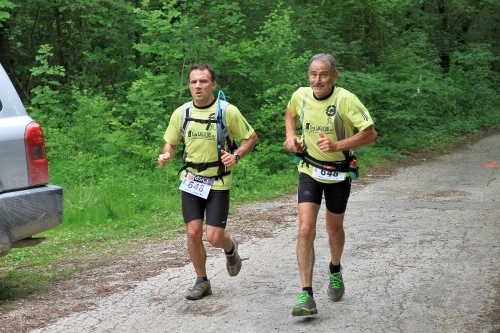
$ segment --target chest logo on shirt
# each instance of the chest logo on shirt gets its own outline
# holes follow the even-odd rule
[[[209,122],[205,124],[200,122],[193,121],[191,122],[195,124],[190,124],[190,128],[187,132],[187,137],[191,139],[197,139],[208,140],[212,141],[216,140],[216,126],[215,122],[217,118],[216,117],[215,113],[211,113],[208,118]]]
[[[329,105],[326,109],[325,111],[326,115],[330,117],[334,116],[337,110],[335,105]]]
[[[333,129],[329,126],[316,125],[312,123],[307,121],[304,125],[304,131],[312,133],[316,133],[319,131],[323,132],[324,134],[328,134],[333,133]]]
[[[207,125],[207,131],[209,130],[211,130],[209,131],[214,130],[215,123],[212,123],[212,122]],[[217,119],[215,115],[215,113],[211,113],[213,114],[210,114],[208,120],[215,121]]]
[[[327,124],[333,124],[333,118],[335,115],[337,111],[336,106],[334,105],[329,105],[325,110],[326,115],[328,116],[327,120]]]

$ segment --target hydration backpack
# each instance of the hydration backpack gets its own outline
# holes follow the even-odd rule
[[[231,173],[229,171],[225,171],[225,166],[221,160],[221,151],[224,147],[224,143],[226,143],[230,153],[232,153],[239,147],[233,139],[231,139],[231,134],[227,125],[226,126],[225,112],[229,103],[220,99],[220,91],[219,93],[217,113],[216,119],[207,119],[191,118],[191,109],[193,105],[193,102],[188,102],[182,105],[182,119],[180,131],[183,138],[183,142],[185,142],[186,129],[190,121],[207,124],[206,130],[208,131],[212,123],[216,124],[217,128],[217,140],[218,160],[209,162],[200,163],[190,162],[186,162],[187,153],[183,150],[182,158],[184,165],[179,171],[179,173],[189,167],[193,168],[201,172],[211,167],[220,167],[215,178],[220,178]]]

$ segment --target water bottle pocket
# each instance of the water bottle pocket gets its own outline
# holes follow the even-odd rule
[[[349,177],[353,180],[357,179],[359,177],[359,173],[358,166],[352,166],[350,165],[348,169],[349,173]]]

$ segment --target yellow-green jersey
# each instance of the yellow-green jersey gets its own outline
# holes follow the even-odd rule
[[[321,161],[335,162],[345,160],[345,155],[341,152],[331,152],[325,153],[321,151],[317,144],[317,140],[320,138],[319,134],[320,130],[326,137],[335,142],[340,137],[348,138],[354,135],[354,129],[363,130],[374,124],[368,111],[364,105],[360,102],[356,95],[340,87],[334,87],[332,94],[321,99],[315,99],[312,88],[308,87],[302,87],[293,93],[287,107],[291,112],[294,117],[299,116],[302,126],[302,138],[303,146],[307,149],[307,153],[312,157]],[[337,181],[320,179],[313,176],[313,166],[302,163],[298,163],[298,172],[304,172],[320,182],[332,183]],[[335,114],[337,113],[343,123],[342,130],[345,132],[338,137],[335,129]]]
[[[213,121],[217,119],[217,112],[218,104],[215,102],[204,108],[198,108],[191,104],[190,111],[190,118],[198,120],[212,120],[212,122],[201,122],[193,120],[188,121],[184,130],[184,148],[185,162],[202,163],[214,162],[219,160],[217,132],[220,125]],[[241,139],[248,139],[253,134],[254,130],[248,123],[237,108],[233,105],[229,104],[225,110],[225,124],[229,129],[229,135],[232,142],[235,136]],[[170,119],[169,125],[164,135],[164,140],[171,145],[178,145],[183,139],[181,131],[183,119],[183,105],[175,110]],[[227,190],[231,188],[232,182],[232,175],[230,173],[220,178],[217,178],[213,184],[211,189],[218,190]],[[204,177],[214,177],[218,175],[219,166],[210,167],[205,170],[201,171],[188,166],[186,170],[194,174]],[[221,148],[229,153],[229,148],[224,140],[224,147]],[[185,170],[179,174],[181,181],[185,176],[186,172]],[[228,167],[226,171],[231,170]]]

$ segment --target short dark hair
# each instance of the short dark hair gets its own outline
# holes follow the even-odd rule
[[[311,57],[309,63],[309,70],[312,63],[312,62],[317,60],[323,62],[329,62],[331,66],[332,75],[337,69],[336,66],[336,62],[335,58],[331,55],[330,54],[320,53],[322,54],[317,54]]]
[[[196,64],[192,65],[189,71],[188,78],[189,79],[190,79],[190,75],[193,70],[199,70],[201,71],[208,70],[211,76],[211,81],[214,82],[216,81],[216,74],[212,67],[210,65],[203,63],[199,63],[201,64]]]

